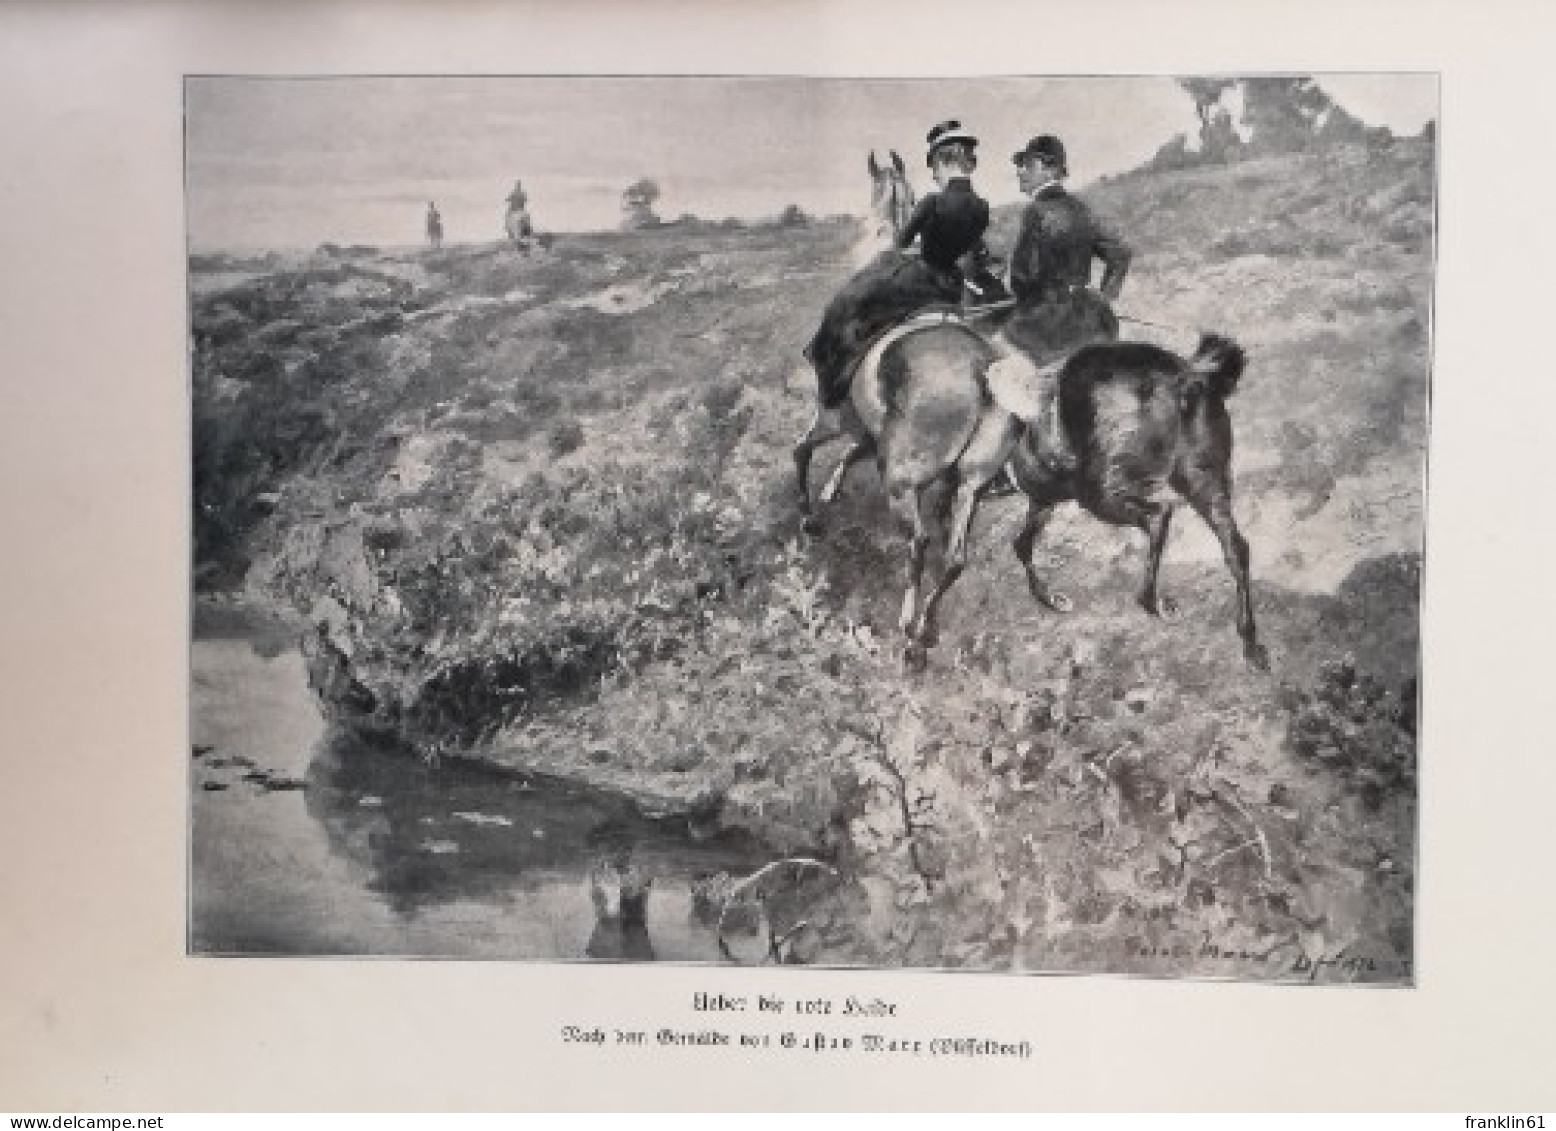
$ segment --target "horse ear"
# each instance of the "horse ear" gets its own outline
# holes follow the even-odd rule
[[[891,150],[890,155],[894,166],[899,174],[905,175],[906,171],[904,161],[895,150]]]
[[[869,154],[868,159],[868,168],[871,178],[875,179],[879,177],[881,171],[872,149]]]

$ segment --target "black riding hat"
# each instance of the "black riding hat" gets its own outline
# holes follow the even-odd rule
[[[1050,134],[1043,134],[1032,138],[1023,149],[1015,153],[1012,157],[1013,163],[1019,166],[1032,159],[1036,159],[1056,168],[1062,176],[1067,174],[1067,157],[1064,145],[1058,137]]]
[[[932,164],[935,152],[945,144],[960,143],[974,149],[979,143],[977,138],[963,129],[962,124],[956,120],[949,120],[938,124],[929,131],[926,140],[928,147],[926,163]]]

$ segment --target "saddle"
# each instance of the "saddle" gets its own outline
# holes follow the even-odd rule
[[[849,387],[861,372],[870,372],[879,362],[886,349],[896,342],[920,330],[939,325],[960,325],[972,330],[969,320],[958,308],[950,305],[938,305],[920,309],[906,318],[878,332],[861,346],[856,357],[845,369],[844,388]]]

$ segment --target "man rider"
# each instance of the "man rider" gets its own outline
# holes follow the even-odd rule
[[[1066,148],[1057,136],[1045,134],[1034,137],[1012,157],[1021,191],[1030,197],[1010,262],[1010,284],[1016,306],[992,341],[999,356],[987,375],[996,397],[1033,425],[1044,416],[1055,391],[1055,374],[1038,368],[1060,359],[1087,343],[1117,339],[1119,323],[1109,303],[1118,298],[1132,257],[1132,250],[1078,198],[1068,193],[1061,182],[1068,174]],[[990,496],[1010,494],[1019,489],[1007,464],[1006,475],[990,486]],[[1104,270],[1097,291],[1090,288],[1093,258],[1101,260]]]
[[[1059,137],[1047,134],[1035,137],[1013,157],[1021,191],[1030,197],[1010,263],[1010,286],[1016,298],[1016,308],[1004,328],[1004,338],[1039,366],[1092,341],[1116,339],[1119,322],[1109,303],[1118,299],[1132,256],[1132,250],[1079,199],[1067,192],[1062,182],[1068,174],[1066,151]],[[1097,291],[1090,287],[1093,258],[1101,260],[1104,270]]]
[[[989,221],[989,204],[973,190],[970,177],[976,166],[977,138],[965,131],[957,120],[938,124],[928,133],[926,159],[939,189],[921,199],[908,223],[895,237],[896,250],[885,253],[849,280],[827,307],[821,326],[804,352],[817,372],[823,409],[834,407],[846,401],[851,373],[865,345],[887,328],[928,305],[959,303],[964,279],[960,261],[981,246]],[[904,254],[918,240],[919,256]]]

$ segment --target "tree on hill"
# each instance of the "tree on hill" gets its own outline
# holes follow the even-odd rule
[[[1329,144],[1380,144],[1394,140],[1387,127],[1369,127],[1333,100],[1311,77],[1260,76],[1241,79],[1215,78],[1183,78],[1178,82],[1194,103],[1200,123],[1197,147],[1182,133],[1161,147],[1148,166],[1160,170],[1224,163],[1258,155],[1298,152]]]
[[[658,226],[662,222],[653,210],[653,206],[661,196],[661,189],[652,178],[642,177],[623,192],[621,205],[623,214],[622,226],[626,231]]]

